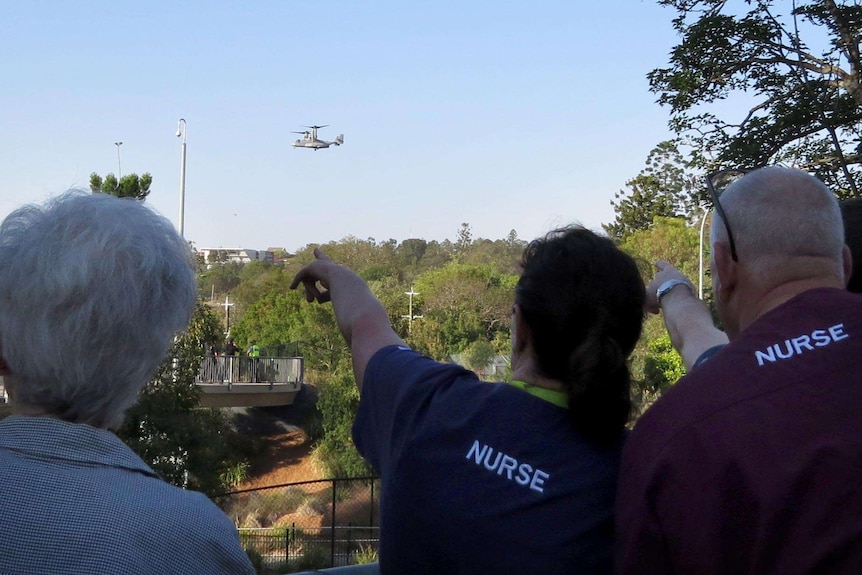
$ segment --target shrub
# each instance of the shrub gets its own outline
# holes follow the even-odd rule
[[[378,550],[373,545],[369,544],[367,545],[360,545],[360,549],[354,553],[354,560],[355,564],[368,564],[378,562]]]

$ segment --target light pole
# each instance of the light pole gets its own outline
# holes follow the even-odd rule
[[[229,301],[229,295],[225,295],[225,303],[219,305],[225,308],[225,318],[226,336],[229,336],[230,332],[230,326],[229,322],[230,318],[229,310],[235,304]]]
[[[182,137],[181,156],[180,187],[180,204],[178,230],[181,237],[184,237],[184,209],[185,187],[186,157],[186,144],[187,124],[185,119],[180,118],[178,122],[178,127],[176,133],[176,137]]]
[[[703,251],[704,233],[704,228],[707,217],[712,211],[709,209],[705,209],[700,226],[699,243],[699,276],[698,295],[699,299],[703,300],[704,265]]]
[[[119,141],[114,143],[117,148],[118,160],[118,179],[119,181],[122,177],[121,168],[121,164],[120,147],[123,143],[122,141]]]
[[[409,296],[409,311],[408,315],[401,317],[408,320],[408,334],[412,333],[412,324],[414,319],[419,319],[424,317],[421,315],[413,315],[413,297],[420,294],[420,292],[415,292],[413,286],[411,286],[410,291],[404,293]]]

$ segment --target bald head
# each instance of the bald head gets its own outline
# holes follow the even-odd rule
[[[833,261],[840,266],[844,241],[842,219],[838,203],[833,193],[818,179],[802,171],[781,167],[768,167],[751,172],[733,183],[721,196],[720,201],[729,221],[739,259],[750,262],[790,258],[825,258]],[[712,227],[713,241],[727,241],[725,226],[719,220]]]
[[[819,287],[843,288],[850,269],[849,251],[845,254],[842,218],[837,200],[829,189],[817,179],[801,171],[782,167],[770,167],[751,172],[730,185],[719,200],[726,214],[738,254],[738,262],[732,259],[725,225],[717,214],[711,230],[713,249],[711,262],[717,310],[731,339],[763,314],[802,292]]]

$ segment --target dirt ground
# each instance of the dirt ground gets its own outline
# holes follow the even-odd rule
[[[249,489],[325,478],[315,466],[311,451],[313,443],[306,432],[314,416],[314,404],[316,400],[316,390],[311,386],[307,386],[298,394],[294,405],[275,408],[253,408],[237,411],[238,422],[245,432],[258,436],[265,444],[265,448],[251,463],[248,480],[235,489]]]
[[[311,449],[311,442],[304,431],[300,429],[289,431],[266,437],[267,446],[262,454],[252,463],[249,473],[249,480],[243,483],[238,489],[249,489],[319,479],[324,479],[314,464]]]
[[[263,449],[251,462],[248,480],[237,486],[235,490],[256,489],[307,481],[326,479],[316,465],[312,452],[312,441],[306,432],[315,421],[316,390],[310,387],[299,394],[294,405],[275,408],[238,408],[234,410],[236,424],[241,431],[256,437],[263,443]],[[283,490],[268,490],[242,495],[225,511],[237,515],[234,520],[246,526],[267,527],[273,525],[300,526],[304,529],[320,528],[332,524],[331,482],[321,482],[301,487],[300,494],[304,493],[306,498],[299,508],[287,501],[276,504],[276,508],[268,509],[267,502],[274,496],[291,493]],[[339,499],[335,519],[337,525],[375,525],[379,516],[377,505],[378,492],[373,501],[369,498],[370,492],[358,485],[356,490]],[[284,505],[284,510],[280,513],[277,505]]]

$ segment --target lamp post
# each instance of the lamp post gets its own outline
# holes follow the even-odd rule
[[[699,299],[703,300],[704,267],[703,248],[704,237],[704,228],[707,217],[712,211],[709,209],[705,209],[700,226],[699,241],[699,274],[698,295]]]
[[[410,291],[404,293],[409,296],[409,308],[408,315],[401,317],[408,320],[408,334],[412,333],[412,324],[414,319],[419,319],[424,317],[421,315],[414,315],[413,310],[413,297],[420,294],[420,292],[415,292],[413,286],[411,286]]]
[[[225,318],[226,336],[229,336],[230,332],[230,317],[229,310],[235,304],[229,301],[229,295],[225,295],[225,303],[219,305],[225,308]]]
[[[176,133],[176,137],[182,137],[181,156],[180,185],[180,203],[178,227],[178,231],[181,237],[184,237],[184,209],[185,187],[186,159],[186,144],[187,124],[185,119],[180,118],[178,122],[178,127]]]
[[[114,143],[117,148],[118,160],[118,180],[122,178],[121,168],[121,164],[120,147],[123,143],[122,141],[119,141]]]

